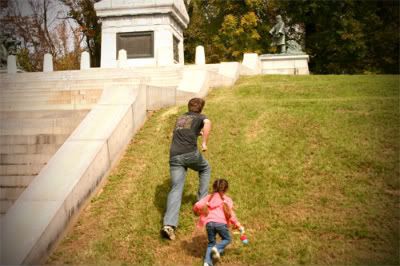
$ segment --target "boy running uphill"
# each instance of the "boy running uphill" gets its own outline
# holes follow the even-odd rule
[[[175,240],[175,230],[178,225],[179,215],[181,204],[183,191],[186,175],[188,168],[198,172],[199,180],[199,185],[197,199],[198,201],[207,195],[211,171],[208,161],[202,156],[197,147],[197,139],[201,134],[202,138],[201,148],[203,152],[207,150],[207,142],[211,127],[211,122],[205,115],[201,113],[206,101],[200,98],[193,98],[188,103],[188,112],[178,117],[173,133],[173,137],[170,150],[170,161],[169,159],[171,182],[171,189],[168,195],[167,206],[163,221],[163,227],[160,232],[164,237],[171,240]]]

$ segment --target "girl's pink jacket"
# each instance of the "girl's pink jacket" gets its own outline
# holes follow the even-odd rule
[[[210,198],[211,194],[205,197],[199,201],[194,205],[193,210],[195,213],[200,215],[200,218],[197,224],[198,227],[202,227],[209,222],[213,222],[227,224],[223,209],[223,201],[218,193],[215,194],[209,203],[208,202]],[[227,204],[231,210],[231,216],[230,223],[231,223],[238,227],[240,225],[233,210],[233,202],[231,198],[225,195],[224,194],[224,199]],[[201,209],[208,203],[208,208],[209,212],[207,216],[205,216]]]

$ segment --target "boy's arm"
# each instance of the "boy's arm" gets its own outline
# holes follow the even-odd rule
[[[207,150],[207,143],[208,139],[211,129],[211,121],[208,119],[204,119],[204,125],[202,131],[202,150],[205,151]]]

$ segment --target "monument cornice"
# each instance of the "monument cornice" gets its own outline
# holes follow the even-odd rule
[[[109,17],[115,17],[138,16],[147,16],[161,14],[171,14],[176,20],[183,28],[187,28],[189,21],[189,17],[185,9],[184,12],[177,7],[174,1],[168,3],[158,4],[153,4],[151,5],[147,4],[133,3],[130,5],[113,5],[112,0],[106,0],[95,4],[95,7],[98,17],[102,18]]]

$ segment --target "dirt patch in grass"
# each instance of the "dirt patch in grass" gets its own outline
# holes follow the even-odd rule
[[[193,229],[195,230],[191,233],[183,235],[177,232],[177,239],[173,241],[165,240],[162,246],[158,248],[155,254],[155,260],[158,265],[192,265],[199,264],[203,259],[207,245],[207,240],[206,235],[204,230],[198,229]]]

